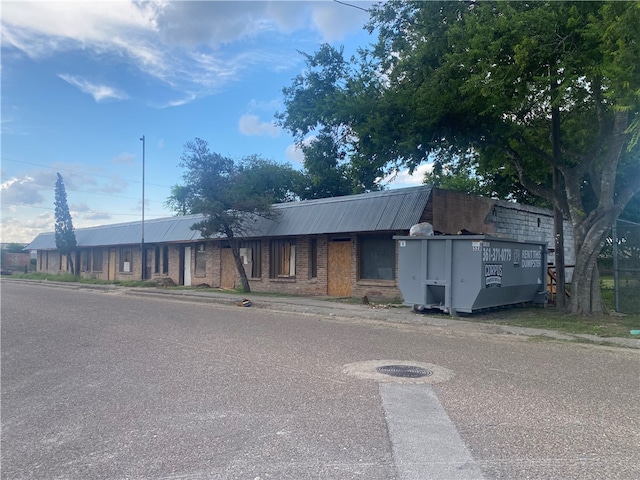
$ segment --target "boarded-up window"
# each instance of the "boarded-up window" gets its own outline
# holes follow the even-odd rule
[[[243,241],[239,242],[240,255],[247,275],[251,278],[261,278],[262,250],[262,243],[259,239],[254,241]]]
[[[270,278],[285,277],[295,277],[295,261],[296,257],[295,252],[295,242],[288,240],[272,240],[270,243]]]
[[[196,248],[195,269],[195,274],[201,276],[206,276],[206,243],[199,243]]]
[[[132,249],[129,247],[120,248],[119,263],[119,271],[122,273],[132,273]]]
[[[97,248],[92,250],[92,268],[94,272],[102,272],[103,266],[103,252],[101,248]]]
[[[395,280],[395,242],[390,234],[389,236],[359,237],[359,246],[360,278],[365,279],[372,279]]]
[[[65,254],[60,253],[59,262],[60,262],[59,266],[59,270],[62,271],[68,271],[69,267],[68,256]]]
[[[309,278],[317,278],[317,252],[318,244],[317,239],[313,238],[315,239],[310,239],[309,244]]]

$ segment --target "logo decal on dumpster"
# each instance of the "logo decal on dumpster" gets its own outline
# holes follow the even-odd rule
[[[485,288],[497,287],[501,287],[502,282],[503,268],[502,264],[485,264]]]

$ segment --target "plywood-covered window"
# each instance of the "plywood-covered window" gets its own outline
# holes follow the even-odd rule
[[[370,279],[391,280],[395,280],[395,241],[390,234],[387,236],[365,236],[359,237],[359,270],[361,279]]]
[[[67,271],[69,270],[69,266],[68,257],[66,254],[59,253],[59,270],[62,271]]]
[[[262,274],[261,272],[262,258],[262,244],[261,240],[256,240],[252,241],[243,241],[239,242],[239,251],[246,274],[251,278],[261,278]]]
[[[296,254],[295,241],[289,240],[272,240],[270,243],[270,278],[287,277],[294,277],[296,269],[295,270]]]

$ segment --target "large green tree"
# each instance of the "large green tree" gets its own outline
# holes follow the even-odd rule
[[[58,172],[55,187],[55,239],[56,247],[62,255],[66,256],[71,273],[75,275],[75,271],[72,253],[76,251],[77,245],[75,231],[72,220],[67,201],[67,196],[63,178]]]
[[[237,240],[241,239],[252,232],[251,228],[257,218],[274,218],[272,204],[289,201],[295,199],[294,187],[299,181],[299,173],[290,166],[281,164],[253,155],[236,161],[211,151],[207,141],[197,138],[186,143],[181,157],[180,166],[184,168],[183,185],[177,185],[172,188],[172,194],[165,203],[178,214],[201,214],[205,217],[190,228],[200,231],[205,239],[220,233],[228,240],[244,292],[250,292],[250,285],[243,265]]]
[[[340,115],[339,123],[351,133],[348,141],[355,162],[361,163],[367,159],[378,169],[412,168],[434,157],[449,165],[473,156],[475,172],[484,178],[515,179],[514,192],[522,188],[553,205],[573,226],[576,257],[569,311],[573,313],[596,314],[603,313],[596,259],[610,227],[634,195],[640,191],[640,149],[637,141],[640,123],[640,2],[415,2],[389,1],[374,7],[368,29],[378,34],[378,44],[361,52],[361,56],[334,85],[336,93],[323,84],[323,89],[344,113],[343,104],[357,105],[356,114],[370,98],[368,117]],[[304,117],[297,114],[303,91],[314,84],[298,81],[285,94],[287,113],[280,117],[285,127],[302,133],[305,119],[313,119],[319,124],[331,123],[331,116],[322,113],[325,106],[306,105]],[[331,71],[335,56],[324,54],[322,69]],[[343,101],[342,94],[354,97]]]
[[[352,181],[349,171],[349,164],[343,160],[345,156],[340,150],[333,137],[324,132],[311,140],[301,145],[301,149],[304,155],[304,172],[301,178],[303,183],[298,190],[298,194],[303,199],[312,199],[332,197],[347,195],[354,193],[362,193],[361,186]]]

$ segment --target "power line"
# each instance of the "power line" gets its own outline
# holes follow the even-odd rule
[[[336,3],[354,8],[364,11],[368,13],[370,12],[370,10],[359,6],[341,1],[337,0],[332,0]]]

